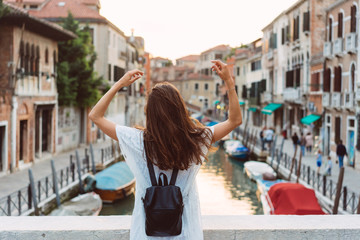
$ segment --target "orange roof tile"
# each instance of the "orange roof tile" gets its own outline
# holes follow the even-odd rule
[[[41,18],[53,19],[60,18],[65,18],[68,16],[68,12],[71,12],[75,19],[85,19],[92,20],[90,19],[107,21],[105,17],[101,16],[96,10],[91,9],[80,2],[82,0],[50,0],[42,6],[40,10],[29,10],[29,13],[34,16]]]
[[[178,59],[176,60],[189,61],[194,62],[199,61],[197,60],[201,57],[198,55],[187,55],[189,56],[185,56]]]
[[[34,3],[42,3],[46,1],[47,0],[22,0],[22,3],[27,3],[25,4]],[[6,0],[3,2],[14,3],[15,3],[19,0]],[[20,3],[19,1],[18,3]]]
[[[214,51],[226,51],[230,49],[229,45],[227,45],[221,44],[223,45],[219,45],[209,49],[201,53],[202,54]]]

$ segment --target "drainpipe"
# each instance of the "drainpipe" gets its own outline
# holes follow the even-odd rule
[[[16,135],[17,117],[17,111],[18,105],[16,96],[12,96],[12,102],[11,107],[12,105],[11,116],[11,155],[10,172],[14,172],[16,167]]]

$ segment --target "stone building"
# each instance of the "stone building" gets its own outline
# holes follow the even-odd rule
[[[0,60],[0,149],[0,172],[5,172],[19,168],[26,164],[33,162],[45,155],[55,153],[57,134],[56,128],[57,118],[57,109],[56,66],[58,51],[57,42],[76,38],[74,34],[63,29],[59,26],[29,15],[27,11],[10,5],[5,4],[10,10],[9,14],[0,19],[0,47],[1,51]]]

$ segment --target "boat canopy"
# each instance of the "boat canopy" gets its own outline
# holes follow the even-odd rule
[[[240,106],[245,105],[245,102],[243,101],[239,101]]]
[[[257,110],[258,109],[254,107],[250,107],[248,110],[252,112],[256,112]]]
[[[269,188],[268,194],[274,208],[272,214],[281,215],[283,214],[288,215],[314,215],[325,214],[321,208],[317,200],[314,190],[307,188],[301,184],[293,183],[278,183]]]
[[[305,124],[306,125],[312,125],[310,124],[320,119],[322,117],[319,115],[311,114],[301,119],[301,123]]]
[[[118,162],[108,168],[105,169],[99,173],[98,172],[95,176],[96,180],[96,187],[97,189],[106,190],[115,190],[123,186],[128,184],[132,181],[133,181],[135,177],[126,163],[127,162]]]
[[[271,103],[269,104],[262,109],[261,111],[263,114],[270,115],[276,110],[282,106],[282,104],[275,103]]]

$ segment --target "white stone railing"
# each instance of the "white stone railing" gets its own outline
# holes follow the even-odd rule
[[[321,240],[338,239],[345,240],[360,239],[360,215],[335,215],[313,216],[293,216],[289,215],[267,216],[262,215],[246,216],[213,216],[207,215],[203,217],[204,240],[224,240],[229,239],[233,240],[248,239],[278,239],[276,240],[289,239],[293,240],[300,239],[311,239]],[[129,239],[131,216],[102,216],[100,217],[0,217],[0,239],[20,240],[37,239],[51,240],[56,239],[79,240],[85,239],[90,240],[100,239],[105,240],[110,239],[125,240]]]

